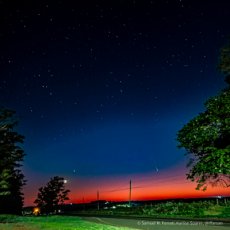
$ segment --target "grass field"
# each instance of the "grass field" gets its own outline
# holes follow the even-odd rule
[[[124,230],[131,230],[131,228],[118,227],[114,227],[112,226],[99,224],[88,222],[83,220],[78,217],[70,217],[58,216],[36,217],[32,217],[14,216],[0,215],[0,230],[119,230],[117,229]]]
[[[183,202],[161,202],[163,203],[158,203],[151,205],[137,206],[126,208],[128,207],[118,207],[114,209],[103,209],[99,210],[95,209],[91,209],[76,211],[69,212],[69,214],[77,214],[75,215],[83,214],[89,214],[95,216],[113,216],[111,217],[120,216],[131,216],[159,218],[204,218],[202,219],[209,218],[214,218],[218,219],[222,218],[230,221],[230,202],[219,205],[212,202],[193,202],[189,203]]]

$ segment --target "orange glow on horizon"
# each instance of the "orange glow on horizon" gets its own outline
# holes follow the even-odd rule
[[[209,186],[206,192],[196,190],[196,183],[189,182],[186,178],[186,169],[183,167],[178,167],[163,171],[156,173],[156,172],[145,174],[137,174],[121,176],[93,177],[95,178],[83,177],[74,177],[72,178],[68,177],[68,182],[65,187],[71,190],[69,195],[70,199],[67,203],[86,203],[97,200],[97,191],[99,191],[99,200],[116,201],[127,201],[129,198],[129,182],[131,177],[132,183],[132,193],[131,200],[151,200],[185,198],[200,198],[205,197],[226,196],[230,196],[230,188],[214,187]],[[35,200],[38,190],[34,191],[28,189],[25,193],[25,206],[29,205],[33,205],[33,201]]]

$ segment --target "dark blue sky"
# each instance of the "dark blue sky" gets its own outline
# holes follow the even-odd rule
[[[16,110],[19,117],[21,133],[25,135],[25,151],[27,155],[24,162],[24,168],[28,178],[30,173],[39,172],[52,176],[56,174],[70,175],[75,169],[80,176],[121,175],[150,172],[156,169],[163,170],[185,161],[184,152],[177,149],[176,132],[188,121],[203,110],[203,104],[209,97],[217,94],[225,85],[222,77],[216,69],[219,50],[226,42],[229,35],[230,2],[224,0],[214,1],[167,0],[138,1],[69,1],[1,1],[0,3],[1,26],[0,35],[0,105]]]

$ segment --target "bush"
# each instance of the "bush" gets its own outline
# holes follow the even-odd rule
[[[169,202],[161,203],[149,206],[145,206],[142,210],[142,214],[144,215],[151,216],[184,216],[197,217],[204,216],[204,211],[209,209],[213,207],[214,203],[209,201],[206,201],[202,202],[194,202],[190,203],[182,202]]]

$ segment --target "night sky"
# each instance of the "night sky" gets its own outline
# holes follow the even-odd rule
[[[16,111],[19,119],[19,132],[25,136],[24,148],[26,155],[22,168],[27,180],[25,203],[30,205],[35,198],[39,187],[43,185],[52,177],[58,175],[68,179],[67,187],[71,189],[71,201],[88,201],[96,199],[96,192],[100,189],[101,199],[127,200],[128,196],[128,183],[132,178],[134,186],[133,199],[149,199],[171,197],[205,196],[209,194],[195,192],[195,185],[185,180],[185,165],[187,160],[184,155],[185,151],[177,148],[176,133],[186,123],[204,109],[204,102],[211,96],[215,95],[226,86],[223,77],[217,70],[219,50],[228,40],[230,33],[230,2],[225,0],[212,1],[204,0],[167,0],[85,1],[22,1],[0,0],[0,104]],[[209,189],[210,195],[218,195],[230,193],[225,189],[213,190]]]

